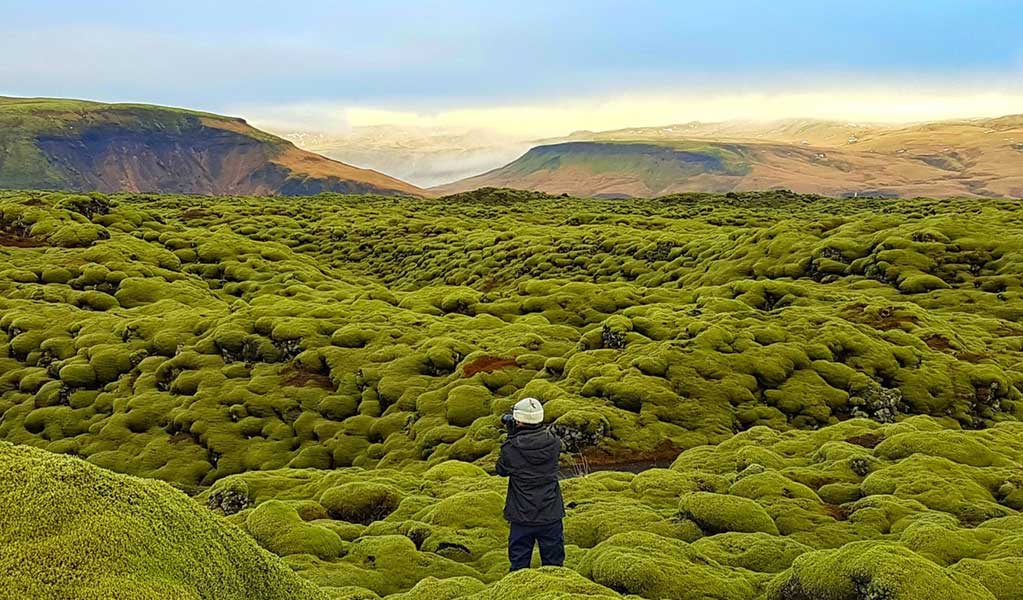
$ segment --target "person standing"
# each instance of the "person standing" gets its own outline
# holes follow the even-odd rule
[[[562,442],[543,423],[544,414],[542,405],[536,398],[525,398],[514,405],[512,413],[501,418],[508,431],[508,437],[502,444],[496,470],[498,474],[509,478],[504,516],[510,525],[508,553],[512,571],[529,568],[534,545],[539,544],[542,566],[562,566],[565,558],[563,523],[565,512],[559,480],[559,460]]]

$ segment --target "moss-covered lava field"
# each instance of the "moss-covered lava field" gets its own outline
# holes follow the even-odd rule
[[[124,598],[292,597],[426,599],[585,598],[835,600],[1021,599],[1023,589],[1023,203],[1014,200],[830,199],[779,192],[672,196],[651,200],[594,200],[487,189],[437,200],[335,195],[288,199],[0,192],[0,440],[21,446],[0,445],[0,499],[22,509],[0,515],[0,584],[42,598],[71,593],[38,554],[47,542],[78,572],[82,598],[106,597],[118,572],[134,582]],[[543,400],[548,421],[565,441],[567,568],[506,574],[503,480],[490,474],[503,433],[498,417],[526,395]],[[85,562],[88,543],[59,545],[47,535],[87,541],[108,533],[87,518],[93,502],[129,516],[127,539],[147,543],[139,528],[175,542],[167,560],[109,556]],[[212,556],[204,568],[187,561],[189,547]],[[47,514],[55,500],[66,497],[72,512]],[[62,474],[39,492],[47,468]],[[183,543],[191,527],[202,544]]]

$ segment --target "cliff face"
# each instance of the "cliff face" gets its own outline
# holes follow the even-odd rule
[[[39,136],[36,143],[48,160],[60,171],[68,176],[70,187],[105,192],[119,191],[216,194],[266,194],[274,191],[268,181],[257,174],[268,169],[269,149],[264,143],[237,133],[202,126],[184,135],[102,126],[87,131],[76,139],[54,136]]]
[[[360,169],[302,150],[287,141],[250,127],[241,119],[142,105],[108,105],[51,100],[18,102],[14,99],[0,99],[0,188],[47,188],[85,191],[177,193],[220,195],[302,195],[326,192],[424,195],[422,189],[371,170]]]

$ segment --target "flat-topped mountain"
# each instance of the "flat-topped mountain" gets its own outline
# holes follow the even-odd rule
[[[0,97],[0,188],[49,189],[112,192],[190,193],[216,195],[305,195],[327,192],[420,195],[425,192],[417,187],[375,171],[355,167],[297,148],[291,142],[251,127],[243,119],[181,109],[139,104],[108,104],[76,100]]]
[[[884,196],[954,196],[1023,197],[1023,117],[1018,116],[937,122],[898,126],[810,120],[791,120],[763,123],[748,122],[692,123],[601,132],[580,131],[554,143],[535,147],[515,161],[487,173],[435,188],[439,193],[453,193],[485,187],[506,187],[580,196],[647,197],[682,192],[719,192],[782,189],[833,196],[879,195]]]

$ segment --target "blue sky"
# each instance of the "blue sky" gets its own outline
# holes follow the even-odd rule
[[[1018,99],[1023,76],[1023,3],[1004,0],[714,1],[700,2],[632,0],[477,2],[361,2],[293,1],[142,2],[37,0],[20,2],[0,0],[0,94],[58,96],[153,102],[222,111],[247,109],[271,116],[359,107],[366,110],[430,116],[456,110],[555,106],[625,97],[700,98],[760,94],[853,93],[865,89],[922,95],[1003,96],[999,107]]]

